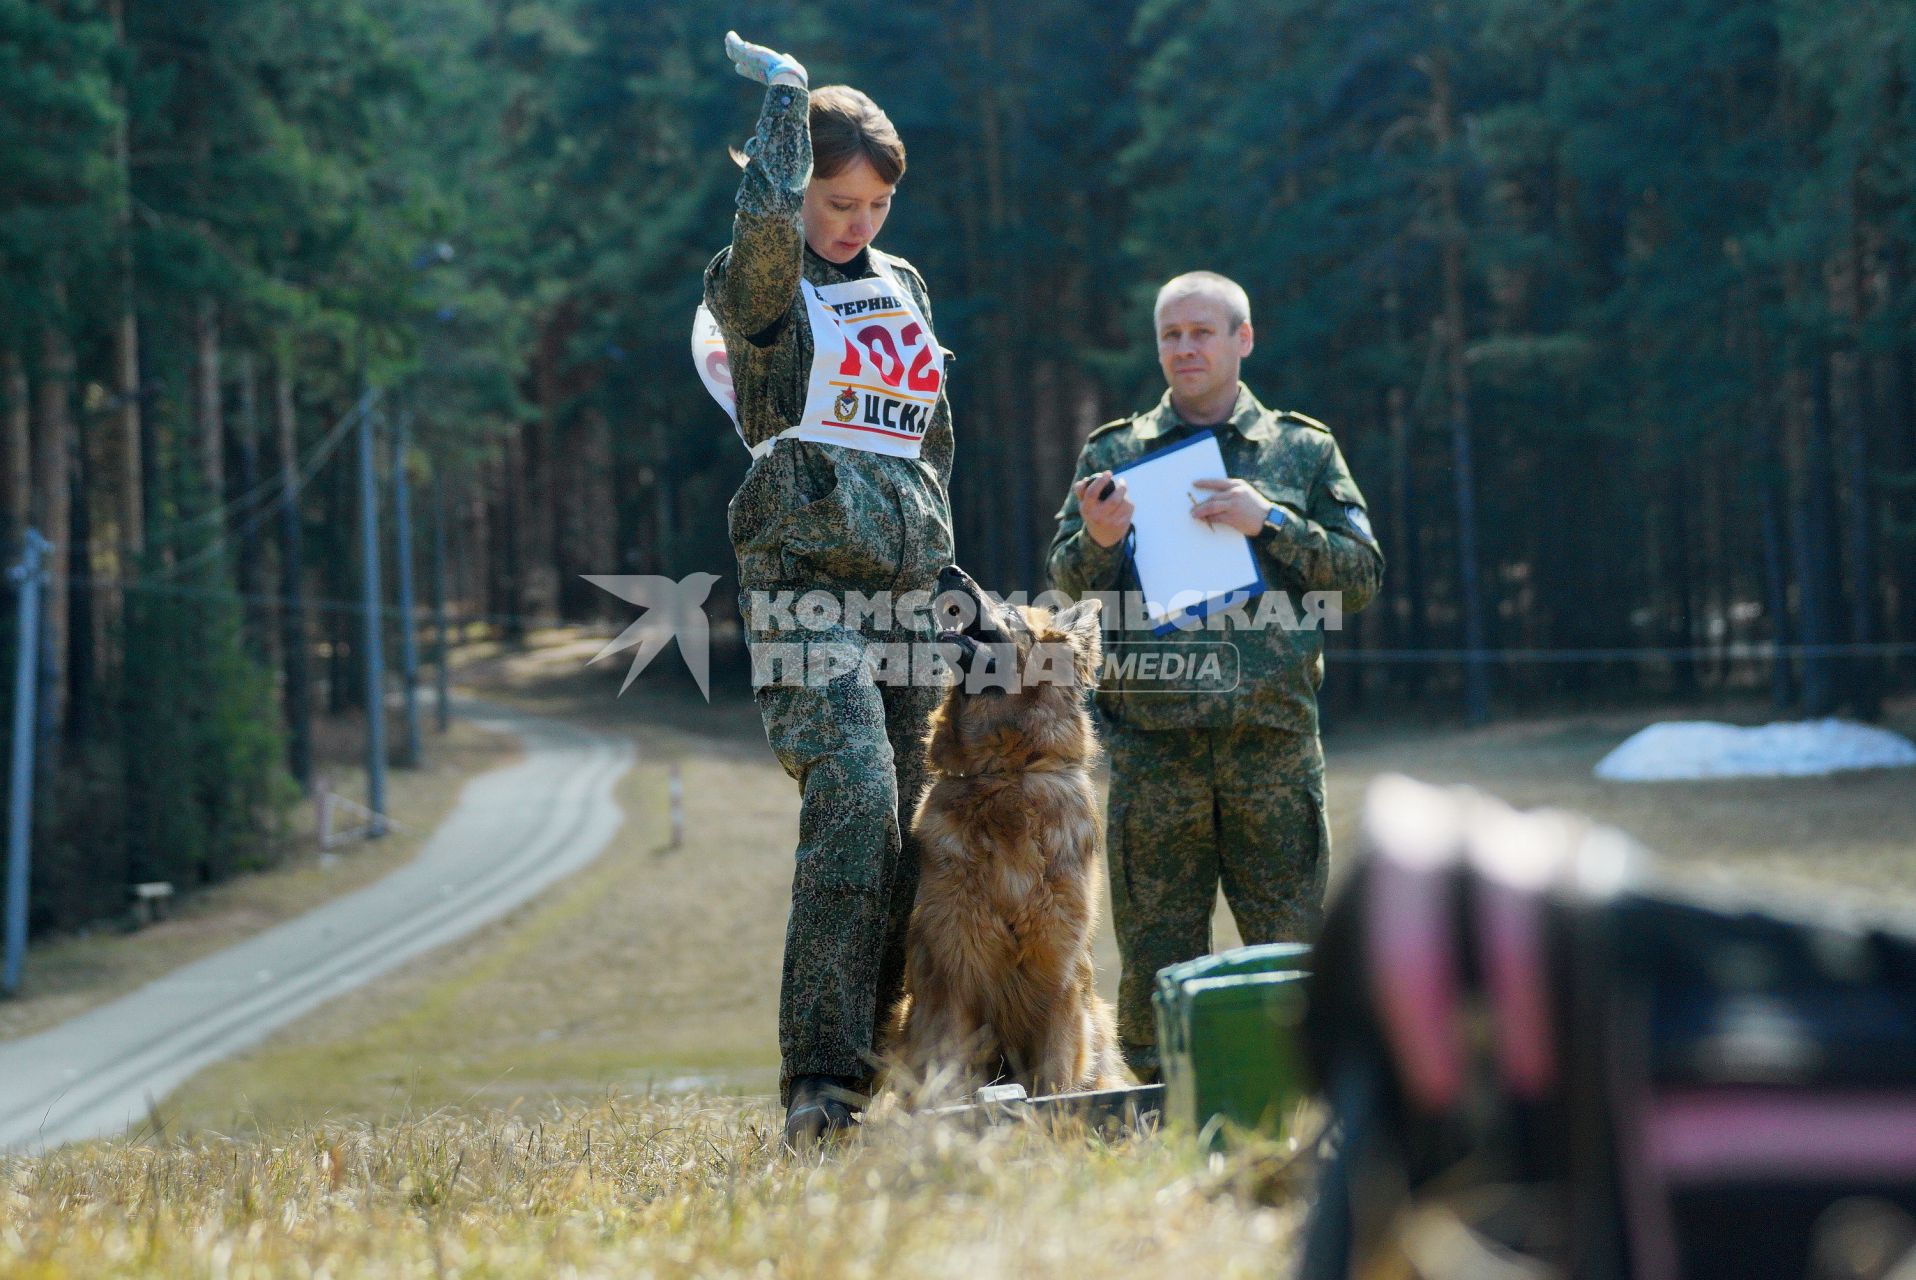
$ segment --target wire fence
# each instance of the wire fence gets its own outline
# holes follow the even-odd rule
[[[155,575],[160,580],[177,579],[214,560],[226,551],[234,537],[244,541],[282,511],[286,502],[297,498],[349,436],[363,414],[371,413],[381,397],[378,389],[370,390],[313,446],[295,468],[294,479],[289,489],[283,475],[271,478],[241,498],[182,522],[167,530],[159,545],[177,540],[183,529],[221,520],[220,531],[209,544]],[[246,508],[254,494],[263,494],[271,499],[250,513],[238,529],[224,527],[224,518]]]

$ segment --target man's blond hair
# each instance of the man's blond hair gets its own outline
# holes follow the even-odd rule
[[[1250,320],[1250,302],[1247,291],[1236,282],[1217,272],[1201,270],[1181,274],[1166,282],[1159,290],[1154,306],[1154,321],[1168,301],[1194,295],[1213,297],[1224,306],[1230,330],[1235,332]]]

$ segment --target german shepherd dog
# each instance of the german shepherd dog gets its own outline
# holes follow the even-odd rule
[[[920,1089],[965,1089],[998,1079],[1023,1085],[1029,1095],[1119,1087],[1127,1082],[1117,1049],[1113,1013],[1096,991],[1091,945],[1100,907],[1102,815],[1089,773],[1098,749],[1083,695],[1099,670],[1099,600],[1088,600],[1060,611],[996,604],[955,565],[939,575],[940,602],[961,606],[939,638],[955,655],[953,684],[933,719],[928,741],[929,786],[917,810],[913,829],[921,852],[921,881],[908,933],[905,994],[894,1015],[892,1059]]]

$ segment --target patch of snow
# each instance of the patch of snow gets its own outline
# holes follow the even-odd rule
[[[1664,722],[1650,725],[1624,741],[1595,766],[1596,777],[1620,781],[1656,781],[1736,777],[1817,776],[1846,770],[1916,766],[1916,746],[1896,732],[1832,718],[1820,720],[1776,723],[1751,728],[1712,722]]]

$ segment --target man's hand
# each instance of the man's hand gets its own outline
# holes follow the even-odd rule
[[[1243,479],[1202,479],[1194,482],[1194,487],[1213,495],[1197,503],[1192,510],[1193,517],[1212,524],[1222,524],[1249,537],[1256,537],[1261,531],[1271,510],[1273,503]]]
[[[725,38],[725,50],[740,75],[762,84],[782,84],[800,88],[809,87],[806,68],[793,57],[741,39],[735,31],[728,31]]]
[[[1123,540],[1130,529],[1135,508],[1128,498],[1128,487],[1123,479],[1114,477],[1110,471],[1101,471],[1076,483],[1072,491],[1078,499],[1086,533],[1096,545],[1108,548],[1115,546]]]

